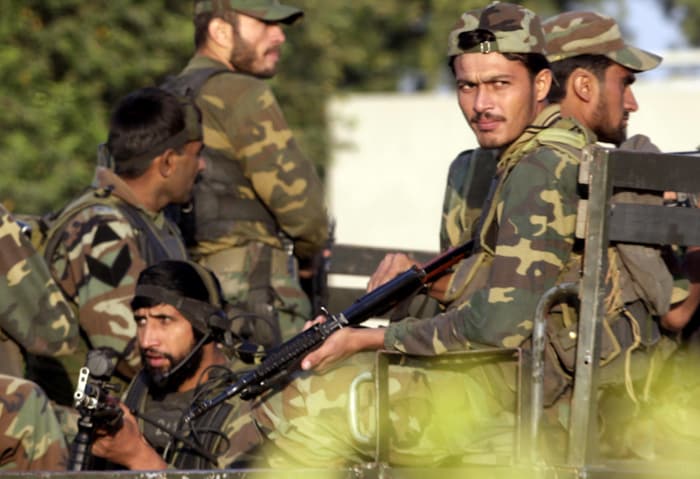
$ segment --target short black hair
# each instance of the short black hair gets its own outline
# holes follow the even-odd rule
[[[605,72],[614,62],[610,59],[602,55],[583,54],[561,60],[551,63],[551,69],[553,73],[553,80],[548,96],[549,101],[555,103],[561,102],[566,96],[566,84],[572,72],[577,68],[581,68],[590,72],[601,82],[604,81]]]
[[[148,285],[159,286],[182,296],[214,305],[223,305],[223,295],[219,281],[211,271],[201,268],[197,268],[188,262],[179,260],[163,260],[144,269],[140,274],[137,283],[141,285]],[[137,296],[132,302],[132,309],[135,310],[144,307],[149,308],[157,305],[157,301],[149,297]],[[205,271],[210,277],[214,286],[214,291],[210,291],[201,275],[200,271]]]
[[[511,61],[520,61],[526,67],[532,79],[542,70],[550,68],[550,64],[544,55],[537,53],[501,53],[505,58]],[[491,42],[496,40],[495,36],[491,31],[478,29],[460,33],[458,37],[458,45],[460,49],[468,50],[483,42]],[[453,74],[455,74],[454,65],[455,56],[451,56],[448,60],[449,67],[451,68]]]
[[[175,95],[159,88],[149,87],[134,91],[121,99],[116,106],[111,115],[107,147],[114,161],[115,172],[119,175],[128,178],[140,177],[150,167],[150,160],[137,162],[131,160],[149,151],[149,149],[175,135],[185,128],[185,118],[181,103]]]

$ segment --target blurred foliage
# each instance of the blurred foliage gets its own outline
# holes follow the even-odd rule
[[[25,213],[45,212],[59,207],[71,196],[83,189],[92,179],[96,147],[106,139],[106,126],[110,109],[119,98],[137,88],[160,83],[167,75],[179,72],[193,52],[191,16],[192,0],[93,0],[4,0],[0,26],[0,109],[0,199],[12,210]],[[446,34],[463,11],[485,5],[486,0],[287,0],[305,9],[305,19],[286,30],[287,39],[278,76],[270,82],[305,152],[314,160],[322,174],[327,166],[330,148],[327,134],[325,105],[330,96],[351,92],[426,90],[451,84],[444,57]],[[535,0],[522,2],[545,17],[569,6],[566,0]]]

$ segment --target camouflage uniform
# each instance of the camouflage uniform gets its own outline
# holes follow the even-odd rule
[[[629,443],[623,437],[627,428],[625,423],[635,418],[641,404],[648,401],[650,386],[660,370],[660,365],[677,347],[676,341],[661,332],[658,321],[669,309],[671,303],[682,301],[687,295],[687,280],[674,281],[662,258],[659,248],[628,244],[617,244],[608,249],[610,269],[607,278],[606,316],[601,333],[601,354],[599,415],[604,426],[603,447],[613,454],[628,453]],[[660,57],[625,43],[614,19],[594,12],[566,12],[551,18],[543,23],[549,60],[556,64],[561,88],[567,89],[565,75],[581,66],[576,63],[579,56],[605,57],[632,72],[646,71],[656,67],[661,61]],[[562,367],[561,377],[573,375],[574,359],[571,345],[576,343],[564,338],[575,333],[576,324],[563,324],[560,317],[554,315],[548,323],[551,342]],[[613,201],[644,203],[662,205],[662,196],[622,191],[615,193]],[[645,137],[639,135],[626,140],[619,148],[657,153],[658,149]]]
[[[50,262],[50,269],[64,293],[78,311],[79,323],[83,335],[79,351],[56,362],[32,357],[30,363],[30,377],[42,387],[52,399],[60,404],[71,405],[79,368],[84,365],[87,350],[99,347],[108,347],[123,353],[136,334],[136,328],[129,305],[139,273],[151,262],[161,259],[150,248],[164,257],[186,259],[185,249],[176,227],[165,218],[162,212],[155,213],[142,208],[127,185],[113,171],[100,168],[98,172],[99,189],[87,192],[70,205],[93,202],[95,195],[104,195],[103,203],[80,208],[62,230],[62,238]],[[141,225],[134,225],[118,205],[131,205],[143,220],[143,226],[151,231],[141,231]],[[130,366],[132,375],[138,366],[137,354],[131,354]],[[124,374],[129,374],[128,369],[119,369]]]
[[[459,154],[450,165],[448,174],[442,213],[440,236],[440,247],[443,251],[462,244],[471,239],[476,231],[483,204],[486,199],[489,188],[495,172],[495,167],[498,160],[496,151],[478,148],[473,150],[467,150]]]
[[[226,299],[233,303],[249,303],[255,312],[270,322],[271,311],[264,306],[270,303],[278,313],[282,338],[288,338],[298,331],[311,314],[309,301],[299,284],[296,259],[309,259],[323,247],[327,239],[328,227],[321,183],[312,164],[300,151],[271,90],[265,82],[249,75],[231,72],[223,72],[210,77],[198,92],[197,105],[202,110],[207,163],[202,182],[195,186],[194,197],[197,245],[191,253],[201,264],[213,270],[220,279]],[[226,69],[225,65],[205,56],[195,55],[181,74],[186,75],[200,69]],[[279,342],[279,331],[265,332],[255,339],[266,346]]]
[[[0,471],[58,471],[66,469],[68,456],[64,438],[54,412],[44,392],[35,384],[27,380],[0,375],[0,450],[2,454],[0,458]]]
[[[36,253],[18,225],[1,204],[0,206],[0,274],[3,278],[0,282],[0,326],[2,330],[0,345],[1,373],[16,376],[24,376],[23,358],[19,346],[30,353],[56,356],[68,354],[74,351],[78,340],[78,328],[71,309],[50,274],[42,257]]]

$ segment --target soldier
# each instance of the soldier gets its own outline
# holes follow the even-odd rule
[[[611,268],[607,317],[608,326],[603,334],[603,345],[614,343],[618,353],[609,354],[600,373],[602,392],[599,409],[606,425],[603,446],[615,455],[637,453],[629,444],[636,442],[625,435],[627,424],[636,418],[640,403],[649,402],[648,387],[660,370],[659,366],[676,348],[676,340],[663,333],[663,329],[680,329],[690,318],[700,302],[700,285],[691,263],[698,254],[688,256],[686,268],[692,282],[688,292],[687,281],[682,279],[677,287],[658,249],[639,245],[619,244],[609,249]],[[549,100],[560,103],[562,115],[574,117],[594,132],[598,140],[625,149],[658,153],[658,149],[642,134],[627,139],[627,123],[630,114],[639,109],[631,87],[637,74],[654,68],[661,63],[660,57],[625,43],[614,19],[594,12],[564,12],[543,22],[548,54],[556,81],[549,93]],[[661,196],[623,191],[615,194],[615,202],[644,202],[661,205],[664,200]],[[551,335],[554,346],[559,352],[565,348],[557,341],[562,335]],[[571,373],[570,364],[565,374]]]
[[[167,204],[188,201],[197,175],[205,166],[198,153],[202,147],[199,114],[194,105],[162,90],[146,88],[127,95],[119,102],[111,116],[109,136],[106,146],[113,163],[113,170],[98,167],[97,175],[98,187],[90,189],[65,207],[58,220],[60,228],[55,234],[55,247],[47,250],[50,260],[50,270],[63,292],[77,310],[82,339],[78,352],[61,360],[49,361],[32,358],[28,362],[30,377],[43,387],[51,399],[62,405],[71,405],[79,368],[84,364],[87,350],[99,347],[111,348],[123,357],[136,332],[128,305],[139,273],[148,265],[165,258],[186,258],[186,251],[176,227],[165,218],[162,211]],[[135,362],[119,361],[118,372],[121,378],[130,378],[138,364],[138,357],[134,354]]]
[[[43,391],[35,384],[26,380],[0,374],[0,452],[0,472],[19,471],[59,471],[67,469],[67,452],[64,438],[52,407]]]
[[[478,233],[479,247],[469,261],[463,261],[453,276],[449,293],[456,298],[445,313],[426,319],[408,318],[382,329],[342,329],[332,334],[320,348],[303,358],[302,368],[329,371],[322,375],[302,373],[281,391],[256,401],[252,413],[270,445],[266,452],[269,466],[337,464],[373,460],[372,422],[362,415],[372,407],[357,407],[367,438],[348,426],[348,384],[356,384],[372,362],[372,354],[355,352],[384,348],[402,353],[432,356],[471,348],[520,346],[530,337],[536,304],[544,292],[563,279],[573,252],[577,202],[577,172],[581,148],[593,141],[590,132],[573,120],[561,119],[558,106],[547,106],[546,97],[552,80],[544,48],[544,37],[537,15],[523,7],[502,2],[464,13],[449,36],[448,59],[455,75],[459,106],[482,148],[498,150],[497,180],[483,212]],[[454,456],[488,455],[493,460],[509,457],[506,447],[513,438],[513,385],[486,367],[474,367],[460,379],[441,372],[428,377],[412,369],[391,378],[391,423],[394,433],[388,460],[395,465],[430,465]]]
[[[42,257],[38,255],[9,212],[0,203],[0,274],[2,278],[0,285],[0,343],[1,373],[21,377],[25,375],[23,355],[20,347],[30,353],[44,355],[58,356],[73,353],[78,341],[78,326],[68,302],[64,298],[50,274]]]
[[[238,417],[238,400],[222,404],[187,424],[183,424],[183,417],[192,402],[203,394],[214,394],[228,384],[231,377],[227,368],[229,361],[218,344],[229,334],[230,322],[218,280],[212,273],[194,262],[167,260],[146,268],[139,277],[131,305],[137,329],[138,346],[144,367],[131,384],[125,396],[124,423],[119,431],[101,434],[92,446],[92,453],[132,470],[158,470],[170,466],[182,469],[201,469],[224,468],[230,465],[226,451],[247,442],[243,434],[249,431],[254,439],[259,434],[250,417]],[[138,413],[138,420],[129,412],[129,408]]]
[[[253,334],[252,341],[270,347],[298,332],[311,314],[310,304],[299,283],[297,261],[307,262],[324,247],[329,233],[321,183],[312,164],[299,149],[271,90],[263,80],[274,76],[281,47],[285,40],[282,24],[292,24],[304,14],[300,9],[269,0],[196,0],[194,21],[196,53],[174,83],[192,91],[203,114],[205,151],[208,167],[194,193],[195,233],[196,245],[190,250],[194,258],[217,274],[228,302],[244,304],[258,317],[252,325],[240,326],[243,334]]]

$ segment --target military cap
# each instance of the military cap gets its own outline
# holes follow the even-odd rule
[[[264,21],[281,22],[291,24],[303,15],[303,10],[292,6],[280,4],[278,0],[195,0],[195,15],[208,12],[215,13],[220,13],[226,11],[235,11]]]
[[[623,39],[619,27],[613,18],[594,12],[581,11],[563,13],[546,20],[543,24],[549,61],[554,62],[580,55],[602,55],[623,66],[637,72],[649,70],[658,66],[661,61],[661,57],[627,44]]]
[[[448,58],[465,53],[487,53],[491,52],[510,53],[532,53],[545,54],[545,41],[539,18],[534,12],[519,5],[503,2],[494,2],[483,8],[469,11],[462,14],[459,20],[449,35],[448,42]],[[460,33],[481,30],[491,32],[495,37],[495,41],[483,42],[468,49],[461,48],[459,44]]]

